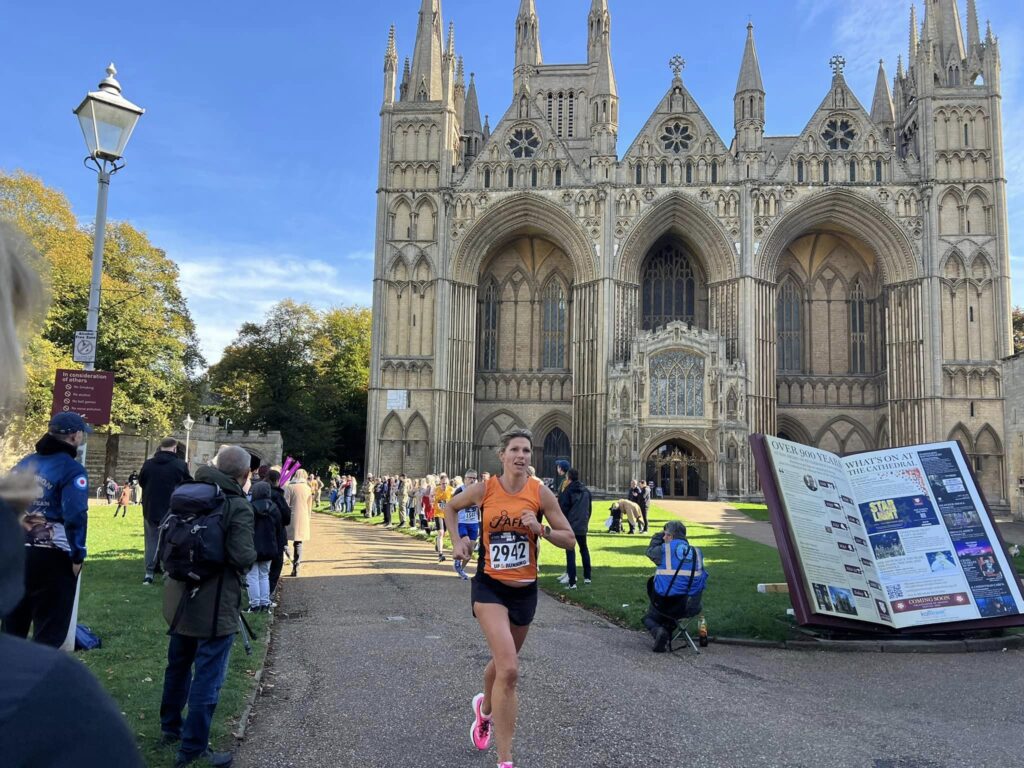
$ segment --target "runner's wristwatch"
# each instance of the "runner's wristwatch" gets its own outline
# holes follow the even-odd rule
[[[549,538],[552,532],[551,526],[547,525],[542,525],[541,538]]]

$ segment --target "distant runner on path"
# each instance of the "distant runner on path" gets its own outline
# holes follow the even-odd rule
[[[449,531],[457,531],[459,511],[475,505],[482,509],[481,539],[477,572],[472,580],[472,608],[490,648],[491,658],[484,671],[484,691],[475,696],[472,703],[474,714],[470,737],[479,750],[489,749],[493,727],[497,737],[498,768],[513,768],[512,747],[518,705],[516,688],[519,671],[518,653],[524,643],[537,606],[537,538],[542,537],[564,550],[575,547],[575,537],[552,492],[540,483],[530,482],[527,473],[532,451],[533,438],[529,430],[513,428],[502,435],[498,456],[502,466],[502,475],[468,487],[449,502],[445,512]],[[471,555],[471,543],[466,536],[453,541],[454,557],[465,561]],[[537,518],[542,511],[549,524],[542,525]]]

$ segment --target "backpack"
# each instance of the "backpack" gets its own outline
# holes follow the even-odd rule
[[[226,562],[226,527],[224,517],[226,510],[226,498],[218,486],[201,482],[187,482],[175,488],[170,499],[170,509],[160,528],[158,552],[162,567],[169,578],[196,586],[211,577],[220,575]]]

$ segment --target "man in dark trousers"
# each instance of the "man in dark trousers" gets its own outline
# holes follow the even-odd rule
[[[139,478],[142,489],[142,498],[145,551],[145,573],[143,583],[147,585],[152,584],[157,566],[157,546],[160,525],[168,511],[171,494],[178,485],[191,479],[187,464],[177,455],[178,441],[169,437],[162,440],[156,453],[144,463]]]
[[[209,748],[210,728],[228,666],[229,652],[239,625],[242,574],[248,571],[256,560],[254,541],[254,511],[243,490],[250,477],[250,454],[239,445],[226,445],[219,450],[213,466],[203,466],[197,472],[196,483],[215,486],[224,497],[221,521],[224,531],[223,563],[217,574],[198,583],[166,579],[164,585],[163,614],[169,625],[169,645],[160,712],[163,742],[170,744],[180,739],[175,766],[186,766],[203,759],[210,765],[223,767],[231,765],[233,757],[231,752],[212,753]],[[188,714],[183,723],[182,712],[187,703]]]
[[[76,459],[78,447],[84,443],[86,433],[92,431],[80,415],[65,411],[51,418],[48,431],[36,444],[36,452],[21,460],[12,471],[35,476],[41,493],[30,506],[24,523],[26,548],[25,595],[3,622],[3,631],[25,638],[32,625],[34,641],[60,648],[67,638],[74,604],[78,578],[85,559],[88,504],[88,480],[85,468]]]
[[[577,574],[575,554],[576,547],[579,548],[583,567],[584,584],[590,584],[592,579],[591,563],[587,540],[587,536],[592,508],[592,497],[590,492],[580,480],[578,470],[571,468],[565,473],[568,483],[558,495],[559,506],[569,523],[576,537],[576,546],[566,550],[567,572],[566,589],[577,589]]]

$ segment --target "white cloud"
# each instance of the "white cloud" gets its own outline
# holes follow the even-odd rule
[[[180,284],[195,322],[203,353],[209,364],[217,362],[243,322],[259,322],[275,303],[288,298],[322,309],[344,305],[370,306],[372,299],[372,253],[361,249],[338,255],[336,264],[321,258],[307,258],[297,254],[274,250],[261,244],[201,240],[187,241],[172,233],[157,231],[150,228],[151,241],[164,249],[180,269]]]

